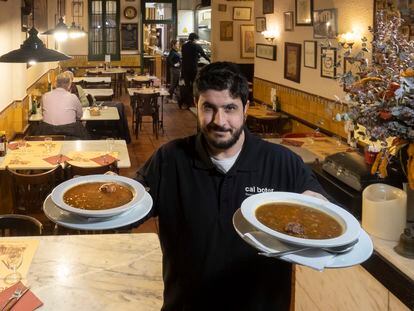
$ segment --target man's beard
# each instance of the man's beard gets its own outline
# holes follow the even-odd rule
[[[228,149],[235,145],[243,131],[243,126],[242,126],[238,129],[235,130],[231,135],[231,136],[228,140],[224,141],[217,140],[211,137],[209,134],[210,131],[229,132],[231,133],[231,129],[226,129],[214,124],[210,124],[205,127],[206,128],[201,128],[201,131],[204,137],[209,145],[214,148],[223,150]]]

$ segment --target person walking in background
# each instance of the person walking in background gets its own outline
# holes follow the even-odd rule
[[[190,33],[187,41],[182,47],[182,76],[185,83],[184,94],[181,94],[180,109],[182,104],[186,104],[188,107],[193,106],[193,84],[197,74],[198,61],[201,56],[205,58],[209,63],[210,61],[209,57],[205,53],[200,45],[199,45],[194,42],[200,38],[196,33]]]
[[[179,44],[178,40],[174,39],[172,39],[170,44],[170,48],[171,48],[167,58],[167,62],[170,69],[170,86],[169,88],[170,98],[173,102],[174,94],[174,93],[178,85],[180,77],[181,65],[181,57],[179,53],[178,52],[179,48]]]

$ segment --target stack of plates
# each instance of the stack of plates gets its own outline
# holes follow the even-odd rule
[[[83,230],[100,230],[113,229],[129,225],[142,219],[148,214],[152,207],[153,202],[151,197],[140,183],[132,179],[126,177],[115,175],[89,175],[71,179],[58,185],[46,199],[43,205],[43,209],[46,216],[55,223],[67,228]],[[90,210],[75,208],[65,203],[63,197],[67,190],[84,183],[91,183],[94,182],[112,182],[125,185],[133,192],[133,199],[128,203],[119,207],[101,210]]]
[[[358,220],[345,210],[327,201],[301,194],[284,192],[269,192],[251,196],[244,200],[240,209],[236,211],[233,217],[233,224],[236,231],[245,241],[262,252],[275,253],[291,249],[302,248],[310,248],[310,251],[296,253],[295,256],[287,255],[279,258],[291,262],[301,263],[303,259],[312,266],[312,261],[317,267],[321,260],[329,259],[322,265],[327,268],[337,268],[350,266],[359,264],[366,260],[371,256],[373,249],[373,244],[367,233],[361,228]],[[328,214],[341,223],[343,230],[341,235],[335,238],[325,239],[308,239],[296,237],[273,230],[262,223],[256,217],[256,208],[267,203],[289,203],[306,206],[317,209]],[[354,246],[347,252],[329,256],[318,256],[314,254],[325,254],[330,253],[325,251],[321,252],[321,249],[328,250],[333,247],[344,247],[349,244]]]

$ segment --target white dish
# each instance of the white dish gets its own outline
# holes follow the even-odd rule
[[[53,202],[50,194],[44,202],[43,207],[45,215],[52,221],[66,228],[82,230],[103,230],[119,228],[131,224],[140,220],[148,214],[152,207],[153,202],[151,196],[147,193],[145,193],[142,200],[130,210],[120,214],[107,218],[89,218],[76,215],[61,209]]]
[[[351,243],[359,237],[361,226],[355,217],[345,210],[330,202],[313,197],[296,193],[284,192],[268,192],[250,196],[243,201],[241,207],[241,212],[246,220],[257,229],[283,241],[288,243],[311,247],[330,247],[339,246]],[[326,212],[340,222],[344,230],[343,234],[338,237],[330,239],[305,239],[292,236],[273,230],[257,220],[255,213],[257,208],[265,203],[280,202],[298,204],[308,206]]]
[[[373,251],[373,244],[368,234],[362,229],[361,230],[358,241],[354,246],[351,251],[344,253],[336,254],[330,261],[326,263],[325,268],[344,268],[360,264],[368,259],[371,255]],[[235,213],[233,217],[233,226],[240,237],[249,244],[260,251],[264,251],[250,239],[245,238],[245,234],[253,232],[257,229],[244,219],[244,218],[239,208]],[[265,246],[275,252],[286,250],[286,248],[276,250],[275,245],[280,245],[280,243],[271,243],[271,240],[275,238],[265,233],[259,235],[255,235],[256,239]],[[309,264],[314,264],[316,265],[325,258],[315,257],[309,257],[305,256],[310,252],[303,252],[303,256],[301,253],[296,253],[295,256],[299,262],[302,256]],[[289,255],[288,256],[280,257],[279,259],[291,262],[298,263],[288,259]],[[263,240],[259,237],[263,235]]]
[[[90,175],[73,178],[60,184],[54,188],[51,194],[51,198],[56,205],[60,208],[71,213],[86,217],[110,217],[127,211],[138,204],[142,201],[146,192],[144,187],[138,182],[130,178],[117,175],[106,175],[102,174],[100,175]],[[126,185],[133,191],[133,199],[126,204],[115,208],[100,210],[87,210],[73,207],[65,203],[62,196],[71,188],[80,184],[89,183],[93,182],[114,182]]]

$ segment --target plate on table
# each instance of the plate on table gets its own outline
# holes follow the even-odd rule
[[[361,230],[358,241],[349,252],[336,254],[325,266],[325,268],[343,268],[357,265],[367,260],[371,255],[373,251],[373,244],[368,234],[362,229]],[[264,251],[262,248],[244,235],[248,233],[257,232],[257,229],[244,219],[240,209],[238,209],[233,216],[233,226],[240,237],[249,244],[260,251]],[[279,240],[274,243],[271,242],[277,238],[260,231],[260,235],[253,235],[261,244],[275,252],[287,250],[285,248],[276,250],[275,245],[280,245]],[[317,263],[322,259],[318,257],[308,258],[305,259],[311,263]],[[291,262],[293,262],[285,257],[280,257],[279,259]],[[295,253],[296,257],[302,257],[300,253]],[[289,243],[284,246],[289,248]],[[296,245],[292,245],[292,248],[296,248]]]
[[[144,199],[145,189],[142,184],[133,179],[117,175],[109,175],[102,174],[98,175],[90,175],[73,178],[60,184],[53,189],[51,196],[52,201],[60,208],[71,213],[86,217],[110,217],[127,211],[131,209],[141,202]],[[118,207],[98,210],[91,210],[72,207],[64,202],[63,197],[66,192],[70,189],[81,184],[94,183],[94,182],[115,183],[128,187],[133,192],[133,198],[128,203]]]
[[[240,209],[243,216],[248,222],[258,230],[266,233],[282,241],[287,243],[310,247],[330,247],[346,245],[351,243],[357,239],[360,233],[361,228],[359,222],[353,215],[336,205],[330,202],[306,195],[296,193],[284,192],[269,192],[252,195],[243,201]],[[272,229],[259,221],[256,217],[256,211],[258,207],[268,203],[287,203],[304,206],[316,209],[329,215],[339,222],[343,229],[342,234],[338,237],[326,239],[309,239],[292,236]]]
[[[70,229],[87,230],[101,230],[114,229],[129,225],[142,219],[149,213],[152,207],[153,203],[151,196],[146,191],[142,200],[130,209],[130,210],[114,216],[106,218],[89,218],[73,214],[58,207],[52,200],[50,194],[44,202],[43,207],[45,215],[52,221],[57,224]]]

